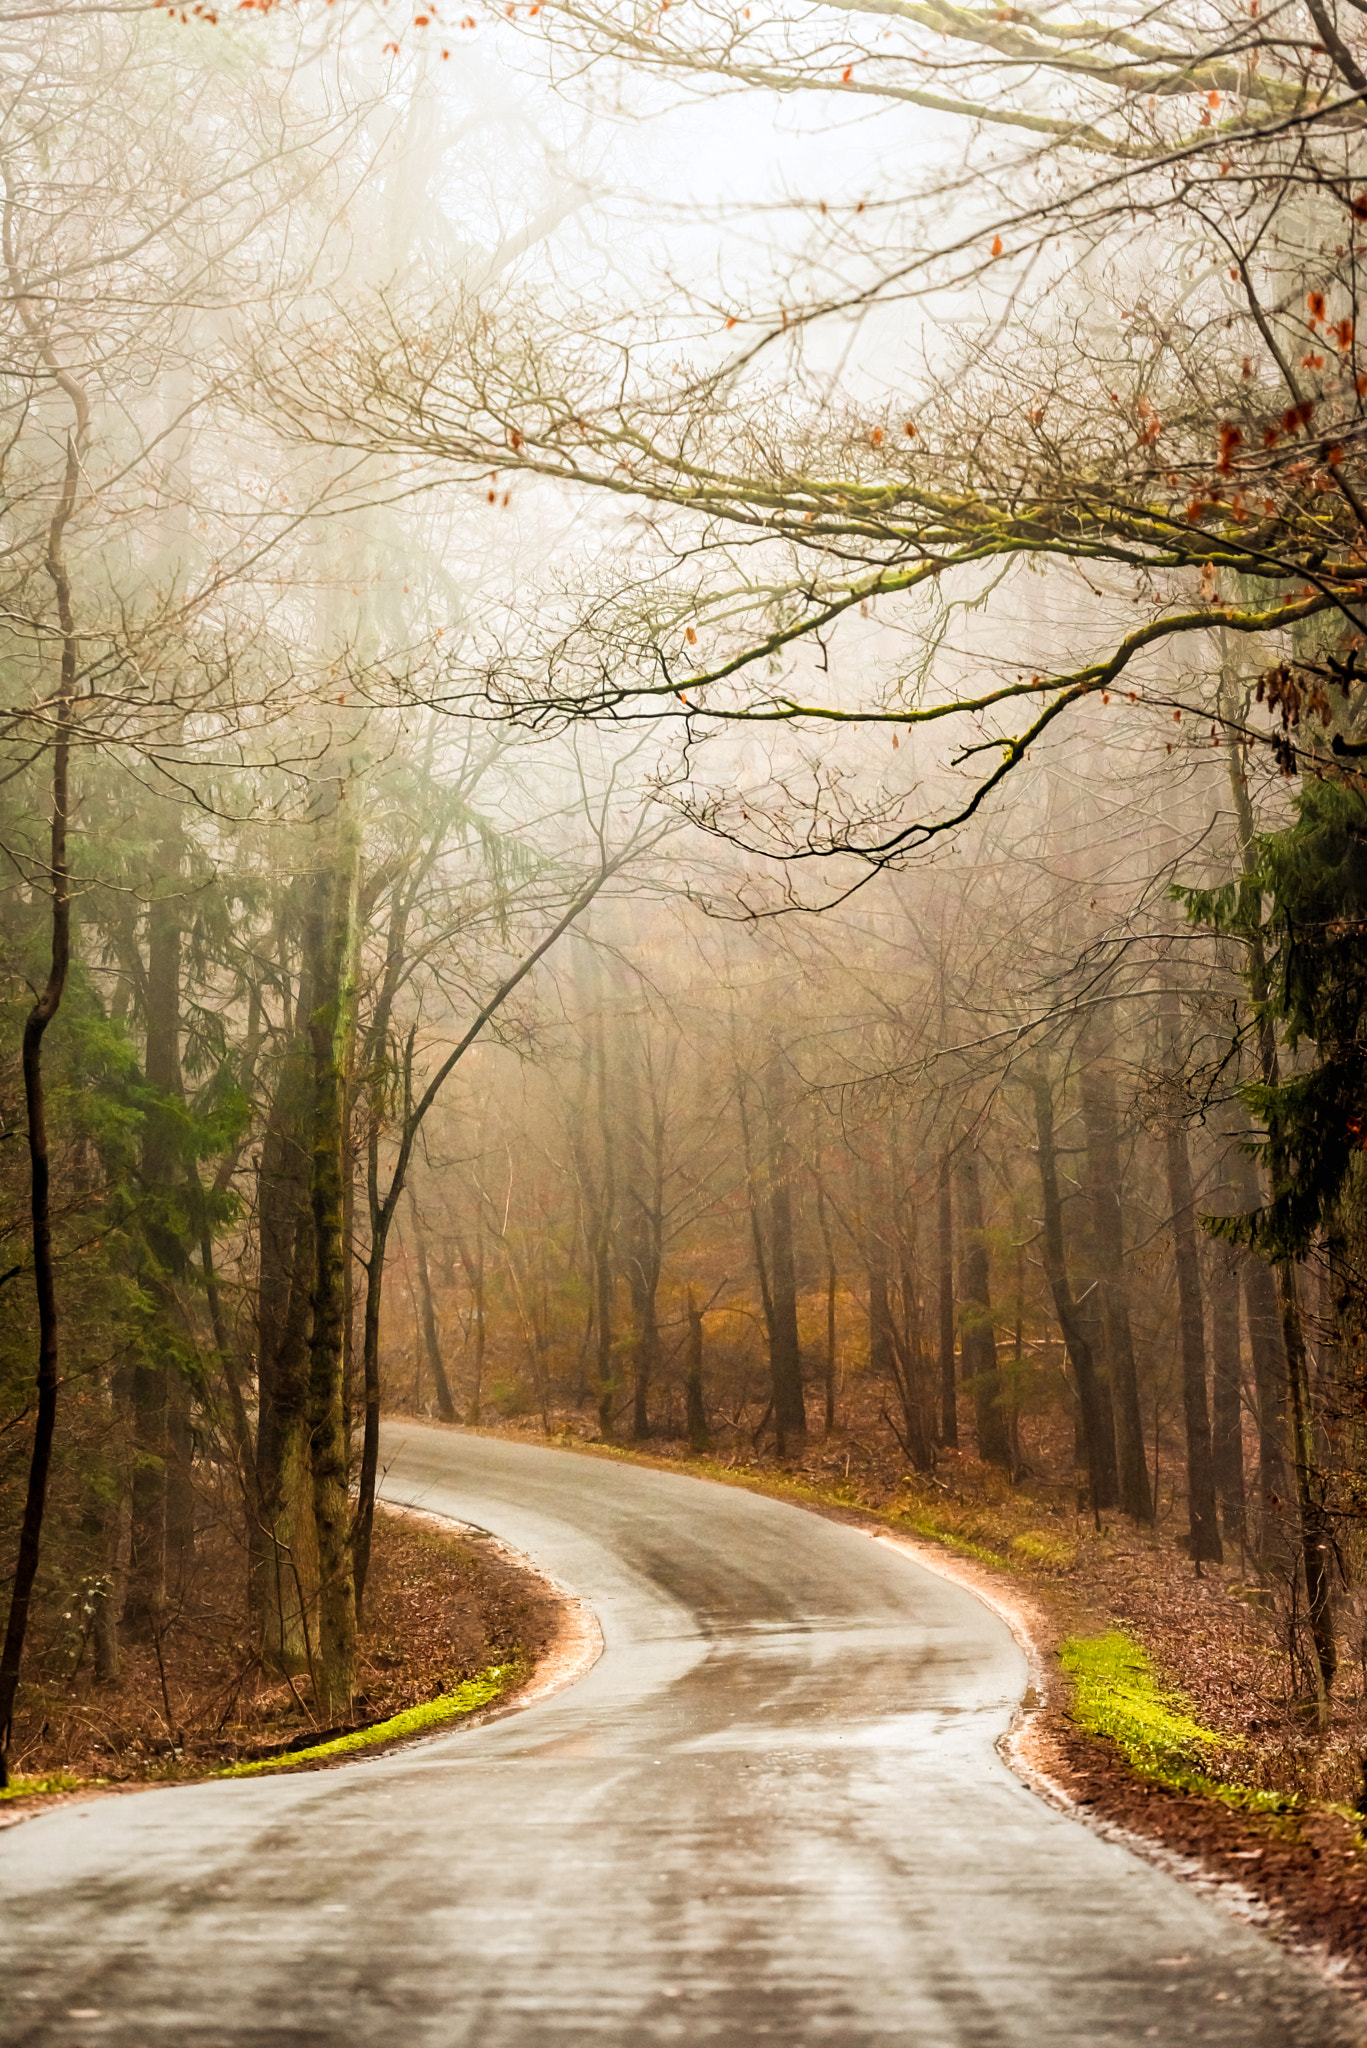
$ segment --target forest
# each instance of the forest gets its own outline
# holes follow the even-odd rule
[[[443,16],[357,0],[246,0],[238,7],[3,6],[0,811],[0,1784],[88,1766],[97,1733],[112,1771],[170,1768],[259,1692],[320,1730],[360,1713],[382,1419],[410,1416],[796,1484],[1062,1581],[1080,1572],[1192,1686],[1202,1598],[1240,1783],[1346,1802],[1367,1798],[1367,357],[1356,346],[1357,258],[1367,252],[1367,31],[1356,3],[1107,5],[1085,26],[996,6],[557,0]],[[1146,1613],[1116,1587],[1141,1558]]]

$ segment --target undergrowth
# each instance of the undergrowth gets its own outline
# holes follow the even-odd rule
[[[1234,1746],[1194,1720],[1183,1694],[1161,1682],[1145,1649],[1123,1630],[1113,1629],[1095,1637],[1067,1637],[1059,1652],[1060,1667],[1073,1681],[1072,1719],[1085,1733],[1111,1738],[1135,1773],[1173,1789],[1218,1799],[1228,1805],[1263,1812],[1286,1810],[1291,1803],[1285,1795],[1215,1779],[1208,1768],[1217,1753]]]
[[[64,1792],[80,1789],[84,1781],[72,1775],[63,1773],[56,1773],[37,1777],[12,1779],[8,1786],[0,1790],[0,1801],[21,1797]]]
[[[305,1748],[285,1752],[272,1757],[244,1760],[213,1773],[216,1778],[240,1778],[352,1754],[395,1739],[411,1736],[487,1705],[500,1696],[522,1669],[516,1662],[488,1668],[449,1692],[373,1725]]]

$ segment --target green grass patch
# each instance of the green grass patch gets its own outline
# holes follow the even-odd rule
[[[1077,1561],[1078,1547],[1074,1542],[1047,1533],[1032,1530],[1013,1536],[1010,1540],[1010,1548],[1014,1554],[1030,1563],[1052,1570],[1063,1571],[1071,1569]]]
[[[946,1526],[921,1509],[901,1509],[894,1512],[886,1518],[895,1524],[903,1525],[925,1538],[995,1569],[1010,1569],[1010,1561],[1007,1557]]]
[[[0,1791],[0,1801],[21,1797],[81,1790],[87,1781],[70,1774],[58,1773],[34,1778],[17,1778],[12,1780],[9,1786]]]
[[[1239,1746],[1198,1723],[1182,1693],[1161,1681],[1146,1650],[1124,1631],[1116,1629],[1091,1638],[1069,1637],[1060,1648],[1060,1665],[1073,1682],[1072,1720],[1086,1733],[1111,1738],[1136,1773],[1171,1788],[1215,1798],[1229,1805],[1261,1812],[1286,1810],[1292,1803],[1286,1795],[1214,1779],[1208,1768],[1218,1752]]]
[[[497,1699],[519,1673],[522,1665],[515,1662],[486,1669],[450,1692],[372,1726],[305,1748],[266,1758],[243,1761],[213,1773],[216,1778],[241,1778],[352,1754],[395,1739],[416,1735],[481,1707]]]

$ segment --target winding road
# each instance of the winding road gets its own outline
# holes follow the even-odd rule
[[[6,2048],[246,2048],[538,2048],[800,2044],[808,2048],[1116,2048],[1142,2043],[1334,2048],[1365,2039],[1359,2018],[1307,1970],[1167,1876],[1048,1807],[1014,1778],[994,1751],[1026,1683],[1026,1665],[1006,1626],[971,1595],[854,1529],[748,1493],[675,1475],[421,1426],[394,1424],[385,1432],[385,1497],[468,1520],[506,1539],[590,1603],[603,1629],[605,1652],[584,1678],[526,1710],[328,1773],[179,1787],[61,1808],[0,1834],[0,2039]]]

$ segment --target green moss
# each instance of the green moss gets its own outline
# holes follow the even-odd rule
[[[1145,1649],[1122,1630],[1112,1630],[1096,1637],[1069,1637],[1060,1648],[1060,1665],[1073,1682],[1072,1720],[1086,1733],[1111,1738],[1136,1773],[1171,1788],[1216,1798],[1227,1804],[1256,1811],[1286,1810],[1290,1803],[1284,1795],[1214,1779],[1207,1768],[1218,1751],[1238,1747],[1196,1721],[1183,1694],[1161,1682]]]
[[[241,1778],[352,1754],[398,1738],[414,1735],[487,1705],[505,1691],[522,1667],[515,1662],[486,1669],[450,1692],[369,1727],[313,1746],[267,1758],[243,1761],[212,1774],[219,1778]]]
[[[21,1797],[80,1790],[86,1782],[73,1775],[58,1773],[34,1778],[15,1778],[8,1787],[0,1791],[0,1801]]]
[[[909,1527],[918,1534],[951,1550],[994,1568],[1010,1569],[1010,1560],[999,1553],[942,1525],[923,1510],[901,1510],[888,1517],[891,1522]]]
[[[1030,1562],[1052,1570],[1067,1571],[1077,1563],[1077,1545],[1070,1541],[1037,1531],[1027,1531],[1010,1538],[1010,1548],[1014,1553]]]

